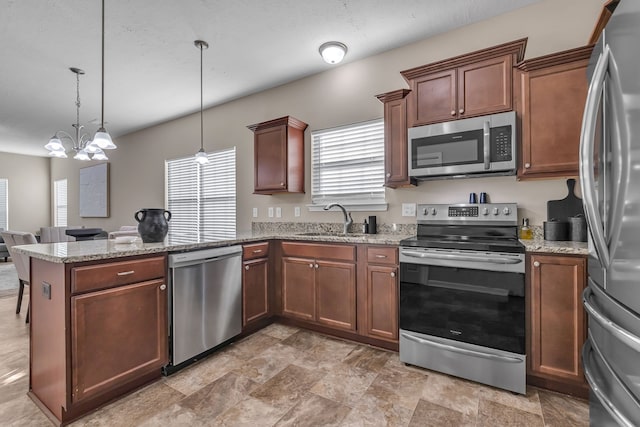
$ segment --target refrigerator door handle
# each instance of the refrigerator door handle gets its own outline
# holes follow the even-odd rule
[[[598,110],[602,97],[610,52],[609,47],[605,46],[603,52],[598,59],[588,91],[581,132],[580,151],[580,167],[579,171],[586,221],[592,237],[597,256],[605,269],[609,268],[610,262],[607,244],[605,239],[602,219],[597,206],[593,157],[595,146],[595,133]]]
[[[635,426],[615,405],[607,395],[601,389],[598,380],[592,371],[589,361],[589,353],[594,352],[601,355],[597,347],[594,347],[590,338],[585,344],[582,351],[582,358],[584,365],[584,372],[585,378],[590,386],[591,390],[609,413],[617,422],[620,426],[631,427]],[[629,391],[628,389],[614,373],[613,375],[614,379],[631,397],[634,401],[638,402]],[[607,369],[611,370],[607,363]]]
[[[606,330],[626,345],[635,351],[640,353],[640,338],[623,328],[601,313],[592,305],[591,300],[593,293],[592,287],[587,287],[583,293],[583,304],[591,319],[595,321]],[[608,299],[610,298],[603,294],[598,296]]]

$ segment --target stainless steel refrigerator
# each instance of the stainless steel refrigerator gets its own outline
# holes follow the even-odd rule
[[[589,228],[588,286],[583,295],[583,301],[588,317],[588,339],[582,353],[585,375],[590,385],[590,421],[592,426],[640,426],[640,0],[621,0],[594,49],[588,71],[590,83],[584,115],[580,153],[580,174],[585,212]]]

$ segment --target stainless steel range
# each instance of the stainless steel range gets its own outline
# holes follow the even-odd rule
[[[476,381],[522,394],[526,392],[525,320],[525,260],[524,247],[517,238],[517,204],[485,204],[433,205],[418,205],[418,235],[400,242],[400,358],[402,362]]]

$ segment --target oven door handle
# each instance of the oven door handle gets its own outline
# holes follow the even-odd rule
[[[513,363],[523,363],[525,359],[511,356],[506,356],[472,350],[460,348],[453,346],[419,338],[402,332],[401,336],[407,339],[418,343],[435,347],[453,352],[476,357]]]
[[[400,254],[410,257],[425,259],[453,260],[458,261],[467,261],[488,263],[497,264],[517,264],[522,263],[522,259],[509,257],[492,257],[484,254],[475,256],[473,255],[464,255],[449,253],[431,253],[403,250]]]

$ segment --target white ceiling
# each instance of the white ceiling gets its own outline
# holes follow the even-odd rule
[[[204,98],[205,108],[329,69],[318,54],[318,45],[330,40],[343,41],[349,48],[344,64],[533,3],[538,0],[162,0],[105,0],[105,127],[115,137],[197,111],[200,105],[200,56],[193,40],[202,39],[211,45],[204,53]],[[91,134],[95,133],[100,116],[100,58],[101,0],[0,0],[0,152],[47,156],[43,146],[57,129],[72,133],[75,120],[75,75],[67,69],[75,66],[86,71],[80,82],[81,107],[80,120]]]

